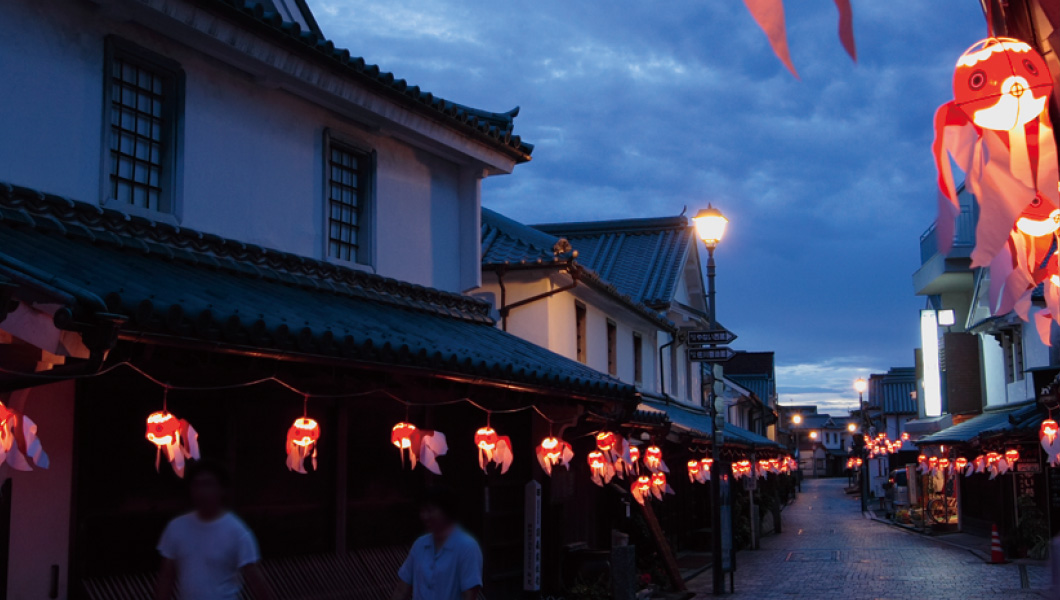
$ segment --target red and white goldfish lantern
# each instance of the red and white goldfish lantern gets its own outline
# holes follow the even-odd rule
[[[687,461],[687,472],[691,483],[701,482],[700,477],[701,471],[700,462],[695,459]]]
[[[51,463],[37,436],[38,427],[31,419],[20,412],[8,408],[0,402],[0,461],[7,464],[16,470],[29,471],[33,468],[30,464],[29,459],[39,468],[47,469]]]
[[[954,75],[954,100],[941,106],[936,113],[934,150],[940,191],[939,200],[938,236],[941,253],[947,253],[953,242],[955,221],[960,209],[950,165],[951,158],[964,171],[966,184],[978,203],[980,215],[976,232],[976,246],[972,253],[972,267],[991,267],[991,313],[1004,314],[1020,305],[1029,306],[1029,295],[1041,275],[1036,273],[1060,224],[1057,153],[1047,107],[1053,84],[1045,60],[1029,45],[1017,39],[991,37],[976,43],[959,58]],[[1045,318],[1058,318],[1060,314],[1053,312]],[[1026,309],[1017,311],[1026,320]]]
[[[950,459],[946,457],[941,457],[943,458],[938,459],[937,466],[938,470],[945,476],[948,476],[950,471],[951,465]]]
[[[1001,460],[1001,454],[994,452],[990,452],[985,455],[986,469],[990,474],[989,479],[994,480],[1000,472],[1000,468],[999,464]]]
[[[652,472],[669,472],[669,470],[663,459],[662,450],[657,446],[653,445],[646,448],[644,454],[644,465]]]
[[[651,478],[651,491],[657,500],[662,500],[664,494],[674,494],[672,488],[668,485],[666,475],[663,471],[657,471],[652,473]]]
[[[501,474],[505,474],[509,469],[513,461],[513,453],[510,437],[498,435],[495,429],[487,425],[477,430],[474,437],[474,442],[477,448],[480,468],[486,473],[489,463],[496,463],[500,468]]]
[[[437,475],[441,475],[440,466],[437,462],[437,458],[446,454],[448,450],[446,438],[443,433],[435,431],[418,429],[415,425],[405,422],[400,422],[392,428],[391,442],[399,451],[403,465],[407,451],[411,468],[414,469],[418,463]]]
[[[1043,449],[1046,453],[1050,464],[1054,466],[1060,465],[1060,425],[1054,420],[1050,418],[1043,421],[1040,428],[1039,435],[1040,443]]]
[[[629,470],[631,474],[639,474],[640,470],[641,453],[639,447],[631,444],[630,443],[628,452],[629,454]]]
[[[651,477],[647,475],[644,475],[637,478],[631,486],[631,493],[634,498],[639,504],[644,505],[647,498],[649,498],[652,494],[652,488]]]
[[[956,474],[963,474],[966,476],[969,474],[967,469],[969,462],[967,458],[963,457],[957,457],[954,461],[954,466]]]
[[[317,470],[317,446],[320,434],[319,424],[315,420],[305,417],[295,419],[287,434],[286,449],[287,458],[286,463],[288,469],[303,474],[307,473],[304,464],[306,457],[310,458],[312,469]]]
[[[613,432],[607,431],[600,431],[596,436],[597,448],[604,456],[611,467],[612,476],[617,475],[623,479],[626,472],[632,473],[633,469],[630,464],[630,444],[621,436]]]
[[[587,462],[590,468],[592,482],[601,487],[610,482],[613,478],[615,474],[614,467],[603,452],[599,450],[591,451],[587,456]]]
[[[159,468],[161,453],[165,452],[167,459],[178,477],[183,477],[186,459],[198,460],[200,456],[197,431],[186,421],[179,419],[167,411],[161,411],[150,414],[147,420],[145,439],[156,445],[156,472]]]
[[[1013,448],[1005,451],[1004,455],[999,461],[999,474],[1003,474],[1011,470],[1014,470],[1019,459],[1019,451]]]
[[[711,473],[713,465],[713,459],[709,457],[705,457],[700,460],[700,473],[704,484],[705,483],[711,480]]]
[[[552,436],[544,438],[536,450],[536,455],[540,465],[547,475],[551,476],[553,467],[560,465],[569,470],[569,465],[574,456],[571,445]]]

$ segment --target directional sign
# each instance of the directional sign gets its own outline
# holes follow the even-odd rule
[[[727,361],[735,356],[735,351],[729,347],[721,346],[723,347],[705,348],[690,348],[687,350],[688,354],[688,360],[692,362],[705,362],[714,363]]]
[[[738,337],[733,333],[723,328],[718,329],[690,331],[686,334],[689,345],[708,345],[729,344]]]

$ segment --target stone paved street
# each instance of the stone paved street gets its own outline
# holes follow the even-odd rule
[[[967,600],[983,598],[1036,599],[1046,597],[1047,568],[1036,565],[1027,566],[1031,589],[1022,589],[1019,568],[1016,564],[988,565],[968,551],[861,517],[859,500],[843,494],[844,479],[806,480],[798,500],[784,511],[784,534],[763,538],[761,550],[740,552],[737,557],[736,593],[733,598],[779,599],[800,598],[856,600],[865,599],[910,599]],[[711,575],[709,571],[689,582],[698,599],[711,597]]]

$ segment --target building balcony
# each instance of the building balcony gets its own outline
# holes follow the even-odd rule
[[[961,203],[961,211],[956,220],[953,246],[945,256],[938,251],[938,232],[934,223],[920,236],[921,267],[913,276],[914,291],[918,295],[933,295],[970,289],[974,283],[970,256],[975,244],[975,232],[978,216],[978,212],[973,198],[962,189],[959,196]]]

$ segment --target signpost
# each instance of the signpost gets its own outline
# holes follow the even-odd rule
[[[723,346],[719,347],[697,348],[687,348],[688,360],[692,362],[706,362],[711,363],[724,362],[732,359],[735,355],[735,351],[728,347]]]
[[[528,591],[539,591],[541,582],[541,520],[542,488],[538,482],[531,480],[524,488],[524,541],[523,590]]]
[[[729,344],[737,338],[735,334],[723,328],[719,329],[687,331],[687,341],[689,345],[710,345]]]

